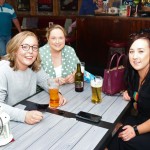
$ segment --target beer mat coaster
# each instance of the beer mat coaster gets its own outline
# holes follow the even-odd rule
[[[28,101],[26,101],[26,106],[25,110],[30,110],[28,111],[35,110],[42,111],[46,111],[49,105],[50,104],[39,104]]]

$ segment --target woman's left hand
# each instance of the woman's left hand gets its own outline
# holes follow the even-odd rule
[[[67,102],[67,100],[62,96],[63,95],[59,93],[59,106],[62,106],[66,104]]]
[[[60,85],[61,85],[65,84],[66,80],[65,82],[65,78],[59,77],[57,78],[55,78],[55,82],[56,82]]]
[[[127,100],[128,101],[132,100],[131,99],[127,91],[124,91],[123,94],[123,99]]]
[[[75,74],[73,73],[69,75],[65,78],[66,83],[73,83],[75,80]]]
[[[134,137],[136,136],[134,130],[132,126],[128,125],[124,126],[122,129],[123,131],[119,133],[118,138],[120,138],[124,141],[128,141]]]

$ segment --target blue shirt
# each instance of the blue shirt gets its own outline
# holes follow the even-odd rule
[[[12,6],[6,3],[5,3],[1,6],[0,7],[0,36],[11,36],[12,21],[13,19],[17,18],[16,14]]]
[[[96,3],[93,3],[93,0],[83,0],[81,6],[79,13],[79,15],[93,15],[96,13],[93,11],[97,9]]]

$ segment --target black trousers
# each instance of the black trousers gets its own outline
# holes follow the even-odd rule
[[[142,135],[136,136],[130,140],[128,141],[124,141],[120,138],[118,138],[118,133],[122,131],[122,127],[121,127],[113,138],[108,147],[109,150],[149,150],[150,148],[150,133],[140,134]],[[137,117],[130,117],[132,116],[129,117],[125,120],[124,125],[130,125],[132,126],[137,125],[141,123],[141,119],[140,119]],[[142,122],[144,122],[143,120]]]

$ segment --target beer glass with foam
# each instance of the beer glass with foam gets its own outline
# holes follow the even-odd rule
[[[59,84],[57,82],[56,83],[54,79],[48,79],[49,91],[50,96],[49,107],[53,109],[56,109],[59,105]]]
[[[103,78],[100,76],[95,76],[95,77],[92,81],[91,79],[91,84],[92,96],[91,101],[96,104],[96,103],[100,103],[102,100],[101,94],[102,92],[102,86]]]

